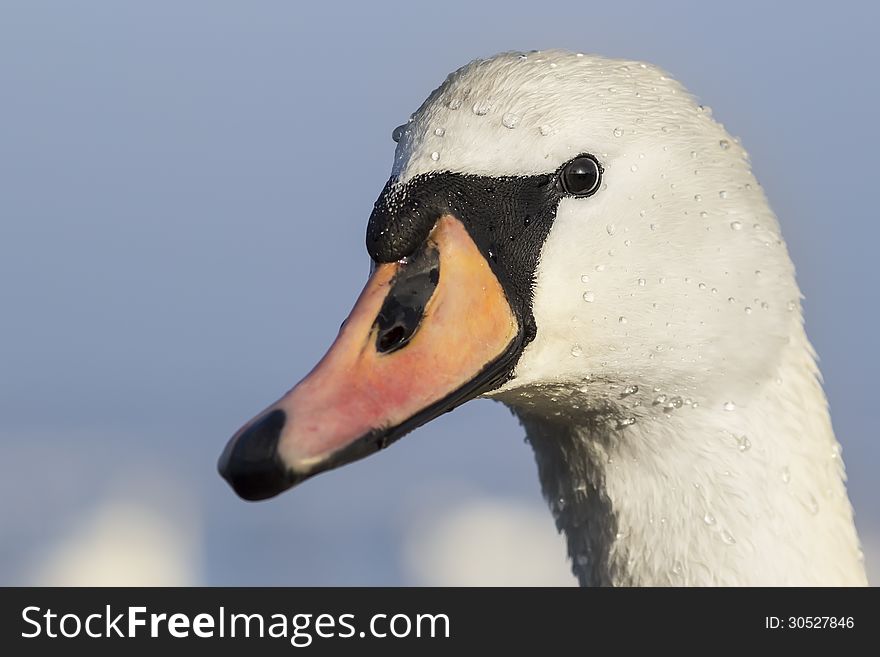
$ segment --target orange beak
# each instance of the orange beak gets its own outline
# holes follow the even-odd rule
[[[440,218],[420,251],[407,259],[377,266],[327,354],[301,382],[234,435],[220,458],[219,471],[241,497],[250,500],[266,499],[319,472],[356,460],[384,447],[420,425],[493,387],[509,371],[519,338],[519,324],[498,279],[460,221],[449,213]]]

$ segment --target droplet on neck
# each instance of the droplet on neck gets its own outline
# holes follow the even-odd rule
[[[584,292],[583,297],[582,297],[584,301],[590,303],[594,302],[595,298],[594,292],[590,291],[586,291],[588,292]]]
[[[520,121],[520,117],[516,114],[512,112],[508,112],[503,115],[502,120],[502,125],[509,129],[514,129],[518,125]]]
[[[439,152],[435,151],[431,153],[431,158],[433,161],[437,161],[440,159],[440,155]]]
[[[450,110],[456,110],[460,108],[462,103],[463,102],[459,99],[455,98],[449,101],[447,105]]]
[[[552,131],[552,127],[548,124],[542,124],[539,129],[540,133],[542,136],[546,136],[550,135]]]
[[[731,222],[730,226],[732,230],[738,231],[742,229],[743,225],[741,221],[735,221]]]
[[[790,471],[788,467],[784,467],[782,470],[781,475],[783,483],[788,484],[790,483],[791,477]]]
[[[582,356],[583,352],[582,347],[581,349],[580,345],[575,344],[571,349],[570,352],[573,357],[578,357]]]
[[[809,495],[805,505],[809,512],[813,515],[818,514],[819,506],[818,502],[813,494],[809,494]]]
[[[739,451],[744,452],[748,450],[751,446],[751,443],[747,436],[743,435],[737,439],[737,442]]]
[[[487,114],[491,108],[491,104],[485,100],[475,102],[472,108],[473,113],[478,116],[483,116]]]
[[[582,275],[581,275],[580,279],[582,283],[588,283],[590,279],[589,280],[589,275],[585,274],[584,274]]]
[[[396,143],[400,141],[403,136],[407,126],[406,124],[396,126],[392,132],[392,140]]]
[[[623,129],[619,127],[618,127],[613,130],[613,135],[616,137],[621,137],[624,133]]]
[[[732,534],[726,530],[721,531],[721,537],[723,542],[728,545],[732,545],[736,543],[736,541]]]
[[[720,147],[725,150],[729,149],[730,147],[730,142],[726,139],[721,139],[719,142]]]
[[[709,526],[712,526],[716,524],[716,519],[713,514],[707,511],[704,515],[703,518],[704,523]]]
[[[732,411],[736,410],[736,405],[733,401],[728,401],[724,403],[723,408],[726,411]]]
[[[434,130],[434,134],[439,137],[441,137],[445,135],[445,129],[441,127],[439,127]]]
[[[683,401],[680,396],[674,396],[668,400],[664,406],[664,410],[668,412],[682,407]]]

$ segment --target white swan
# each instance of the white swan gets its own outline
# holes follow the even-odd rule
[[[866,577],[844,482],[844,470],[810,344],[805,336],[794,272],[775,219],[742,147],[683,87],[652,65],[556,51],[501,55],[469,64],[451,75],[395,135],[399,140],[391,178],[371,217],[366,244],[376,264],[372,278],[330,352],[307,378],[232,438],[220,461],[221,472],[244,498],[266,498],[320,471],[365,455],[467,399],[480,394],[505,402],[520,419],[534,449],[544,493],[568,542],[574,572],[584,585],[863,585]]]

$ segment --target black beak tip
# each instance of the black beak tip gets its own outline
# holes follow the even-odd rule
[[[295,484],[297,479],[282,462],[277,453],[278,442],[286,420],[286,414],[281,409],[275,409],[248,425],[229,441],[218,461],[218,472],[242,499],[249,501],[255,501],[267,499],[277,495]]]

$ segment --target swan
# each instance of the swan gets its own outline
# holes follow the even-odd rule
[[[541,487],[567,544],[573,572],[582,585],[865,585],[866,575],[846,488],[840,445],[834,437],[814,352],[804,332],[799,291],[777,220],[751,170],[746,151],[683,86],[655,65],[553,50],[503,54],[470,63],[451,74],[393,136],[397,142],[392,172],[370,215],[365,242],[373,263],[369,280],[329,352],[305,379],[232,436],[219,460],[219,472],[247,501],[271,497],[315,474],[365,456],[475,396],[499,400],[517,416],[534,451]]]

